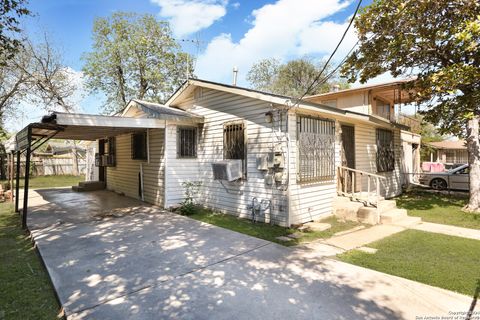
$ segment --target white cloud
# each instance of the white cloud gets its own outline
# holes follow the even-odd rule
[[[340,22],[328,21],[329,17],[347,7],[351,2],[347,0],[280,0],[273,4],[268,4],[252,12],[252,26],[237,43],[233,41],[230,34],[225,33],[214,38],[208,45],[205,51],[198,57],[196,74],[201,78],[230,83],[233,66],[238,66],[240,71],[239,76],[239,85],[245,85],[245,77],[252,64],[261,59],[272,57],[282,60],[308,55],[317,55],[324,56],[329,54],[335,46],[346,28],[347,22]],[[356,37],[353,31],[350,31],[336,56],[340,60],[356,41]]]
[[[232,7],[235,9],[238,9],[240,7],[240,3],[238,2],[234,2],[236,3],[232,3]]]
[[[173,29],[174,34],[178,37],[181,37],[209,27],[217,20],[223,17],[226,13],[227,0],[196,0],[192,1],[184,0],[150,0],[161,7],[160,16],[164,17],[169,19]]]

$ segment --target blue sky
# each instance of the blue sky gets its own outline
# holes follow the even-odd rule
[[[200,78],[227,83],[231,82],[232,67],[239,67],[239,85],[246,86],[245,76],[253,63],[263,58],[273,57],[286,61],[306,55],[318,59],[329,55],[346,27],[349,18],[353,13],[357,2],[349,0],[288,0],[266,1],[204,0],[189,1],[185,0],[30,0],[29,7],[35,16],[24,21],[24,27],[30,36],[35,37],[47,30],[54,42],[63,52],[66,64],[73,70],[81,83],[82,54],[91,50],[91,32],[95,17],[105,17],[116,11],[125,11],[154,14],[158,19],[169,21],[176,39],[197,39],[201,41],[200,47],[184,42],[184,50],[189,52],[197,58],[195,74]],[[82,97],[78,99],[79,111],[90,113],[98,113],[101,109],[101,98],[86,96],[84,91]],[[24,106],[24,112],[28,117],[23,116],[22,122],[7,120],[7,128],[17,129],[26,122],[35,121],[44,111],[34,111],[28,106]],[[340,61],[357,40],[352,28],[335,58]],[[366,5],[371,1],[367,0],[361,5]]]

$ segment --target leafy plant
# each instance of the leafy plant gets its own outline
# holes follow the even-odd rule
[[[184,193],[185,197],[183,201],[180,204],[181,206],[179,210],[181,214],[186,215],[190,215],[196,213],[197,209],[198,209],[198,205],[195,200],[198,193],[202,184],[200,181],[186,181],[181,184],[184,189]]]

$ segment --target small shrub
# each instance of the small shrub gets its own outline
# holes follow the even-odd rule
[[[196,195],[197,195],[201,186],[201,182],[197,181],[192,182],[190,181],[182,182],[182,186],[184,189],[185,198],[180,204],[179,212],[184,215],[191,215],[198,212],[199,206],[195,202]]]

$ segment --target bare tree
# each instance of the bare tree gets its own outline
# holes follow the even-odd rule
[[[42,42],[35,44],[30,40],[26,40],[23,46],[25,56],[29,58],[27,63],[20,63],[16,65],[19,71],[24,74],[26,79],[24,83],[25,87],[28,87],[29,91],[24,98],[29,101],[35,104],[41,104],[46,110],[51,111],[60,109],[65,112],[71,112],[75,110],[75,105],[73,97],[79,89],[71,69],[67,67],[60,52],[53,46],[48,36],[44,34]],[[73,171],[74,176],[79,174],[78,164],[77,143],[73,139],[70,143],[72,143]]]

